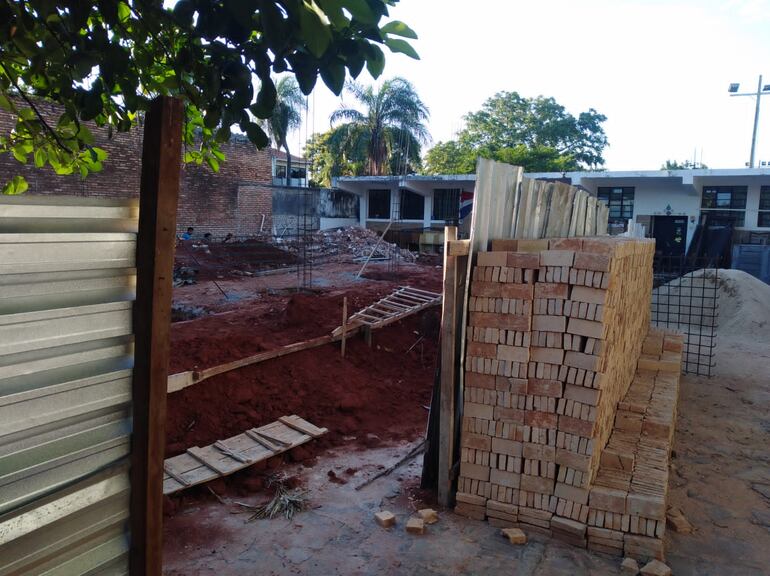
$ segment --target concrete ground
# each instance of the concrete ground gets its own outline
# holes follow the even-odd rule
[[[168,519],[165,526],[165,575],[295,574],[344,575],[382,574],[451,575],[598,575],[619,573],[620,559],[591,553],[531,533],[526,546],[511,546],[488,524],[461,518],[448,511],[440,511],[440,521],[421,536],[408,535],[403,527],[411,512],[425,506],[419,499],[420,458],[358,491],[354,487],[408,453],[410,444],[363,451],[346,451],[343,446],[323,455],[312,468],[286,467],[283,472],[303,478],[312,507],[291,520],[279,519],[249,522],[235,498],[195,504]],[[768,340],[720,340],[716,378],[684,377],[670,486],[672,504],[681,507],[696,529],[691,535],[667,533],[667,559],[676,576],[742,576],[770,574],[770,377]],[[387,531],[374,524],[373,513],[386,508],[397,514],[398,526]],[[259,494],[240,500],[249,503],[259,501]],[[331,471],[346,484],[329,481]]]

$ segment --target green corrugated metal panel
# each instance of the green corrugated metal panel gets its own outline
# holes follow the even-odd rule
[[[0,198],[0,574],[127,574],[129,491],[127,464],[130,447],[131,374],[133,355],[131,312],[135,291],[135,258],[138,211],[136,202],[47,196]]]

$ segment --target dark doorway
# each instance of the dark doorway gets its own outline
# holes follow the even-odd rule
[[[688,220],[687,216],[652,216],[652,234],[656,241],[656,255],[667,257],[679,257],[684,256],[686,247],[687,229],[687,224]]]

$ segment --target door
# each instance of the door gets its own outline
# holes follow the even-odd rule
[[[686,247],[687,229],[688,216],[653,216],[652,234],[656,241],[656,255],[674,258],[684,256]]]

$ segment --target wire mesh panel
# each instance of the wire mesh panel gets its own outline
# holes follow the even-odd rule
[[[654,288],[652,296],[651,322],[658,327],[676,330],[685,336],[685,344],[682,367],[684,372],[711,377],[716,366],[715,355],[717,340],[719,284],[719,262],[713,258],[693,259],[660,257],[655,259],[654,270]]]

